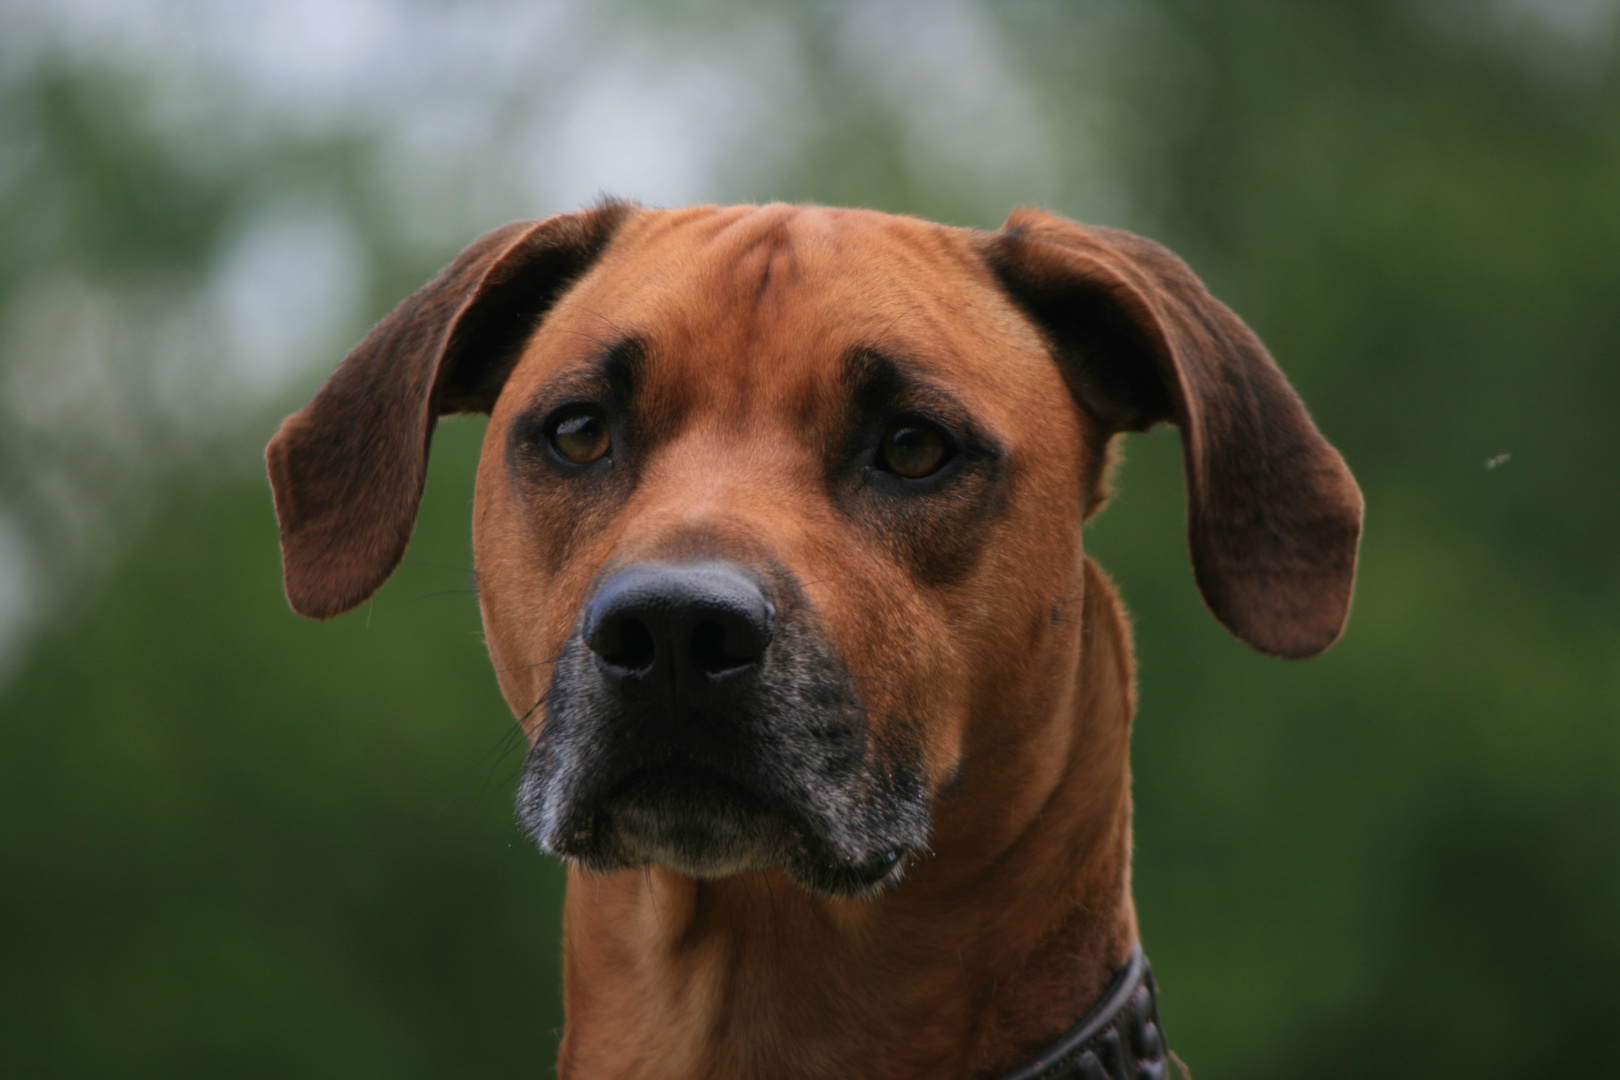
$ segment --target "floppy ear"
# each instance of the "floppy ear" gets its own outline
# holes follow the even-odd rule
[[[425,481],[429,449],[437,418],[448,413],[490,410],[526,339],[545,312],[600,254],[632,208],[611,201],[589,211],[508,225],[480,237],[429,283],[400,304],[355,347],[305,407],[285,420],[266,453],[280,527],[285,587],[290,605],[303,616],[325,618],[346,612],[371,596],[399,564],[412,532]]]
[[[1283,657],[1315,656],[1338,639],[1349,611],[1362,518],[1362,495],[1341,456],[1327,443],[1257,337],[1206,289],[1181,259],[1151,241],[1116,230],[1084,227],[1044,212],[1021,208],[988,240],[987,259],[1007,290],[1045,332],[1081,405],[1108,435],[1170,421],[1181,427],[1191,555],[1196,582],[1211,612],[1234,634],[1262,652]]]

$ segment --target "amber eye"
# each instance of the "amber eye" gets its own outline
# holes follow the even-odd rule
[[[579,464],[588,464],[603,458],[611,448],[611,436],[605,419],[595,408],[580,406],[566,409],[550,428],[550,440],[557,452],[567,460]]]
[[[941,432],[932,425],[917,421],[904,421],[890,428],[884,436],[879,448],[880,465],[886,470],[906,478],[919,479],[936,472],[950,456],[950,446]]]

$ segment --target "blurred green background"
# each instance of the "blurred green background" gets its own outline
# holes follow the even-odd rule
[[[302,622],[285,609],[261,446],[365,328],[482,229],[577,207],[604,190],[657,203],[786,199],[863,205],[989,228],[1021,201],[1148,234],[1176,248],[1265,339],[1365,487],[1369,520],[1350,631],[1326,657],[1296,665],[1263,659],[1227,637],[1200,608],[1185,557],[1175,431],[1132,438],[1116,501],[1088,535],[1135,611],[1143,690],[1135,743],[1138,906],[1172,1044],[1202,1078],[1613,1075],[1620,1056],[1620,159],[1615,0],[1367,0],[1363,2],[573,2],[0,0],[0,1074],[18,1077],[417,1077],[545,1075],[560,1027],[557,957],[560,874],[511,825],[510,792],[522,753],[484,657],[469,576],[468,510],[481,421],[443,425],[417,537],[403,569],[371,605],[327,625]]]

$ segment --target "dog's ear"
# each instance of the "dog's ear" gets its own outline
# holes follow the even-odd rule
[[[1241,639],[1268,655],[1303,657],[1318,654],[1338,639],[1349,611],[1362,518],[1362,496],[1342,458],[1317,430],[1299,399],[1252,330],[1210,294],[1187,266],[1165,248],[1127,232],[1082,226],[1043,212],[1022,208],[987,243],[986,257],[1005,288],[1045,332],[1075,396],[1104,434],[1144,429],[1162,420],[1181,427],[1191,555],[1197,585],[1215,617]]]
[[[439,415],[490,410],[530,333],[546,311],[601,253],[632,207],[610,201],[590,211],[504,226],[477,239],[434,279],[404,301],[357,345],[304,408],[286,419],[266,452],[280,528],[286,593],[291,606],[306,617],[326,618],[348,611],[371,596],[399,564],[411,535],[425,482],[430,442]]]

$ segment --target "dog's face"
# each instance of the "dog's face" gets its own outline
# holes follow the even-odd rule
[[[993,692],[1052,680],[1052,655],[1072,655],[1076,626],[1052,618],[1054,605],[1077,595],[1082,479],[1092,465],[1078,410],[1038,337],[976,260],[949,260],[951,234],[917,222],[857,212],[775,210],[645,218],[627,225],[615,245],[528,341],[491,415],[479,477],[475,540],[488,641],[510,704],[529,720],[534,742],[520,799],[521,817],[546,849],[601,870],[657,862],[699,877],[780,866],[805,886],[838,893],[871,886],[891,875],[929,839],[929,802],[962,768],[970,718]]]
[[[1136,239],[1037,216],[992,235],[867,212],[778,207],[655,212],[614,206],[486,238],[373,332],[305,412],[291,419],[271,449],[293,604],[311,615],[347,609],[382,582],[408,535],[433,416],[469,406],[491,412],[477,484],[474,541],[487,639],[504,693],[532,739],[518,814],[544,848],[594,870],[660,864],[700,879],[774,867],[821,894],[858,895],[894,879],[931,840],[933,806],[968,774],[1026,774],[1044,764],[1027,735],[1070,699],[1080,642],[1081,522],[1099,504],[1110,438],[1167,418],[1187,437],[1192,539],[1200,584],[1217,615],[1250,643],[1289,656],[1320,651],[1343,625],[1360,517],[1355,486],[1251,335],[1169,255]]]

